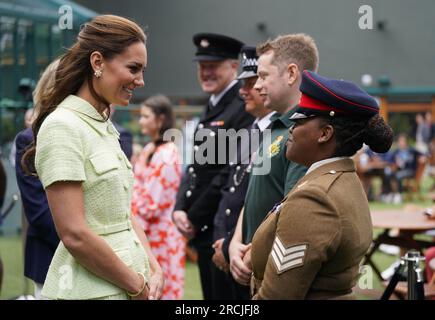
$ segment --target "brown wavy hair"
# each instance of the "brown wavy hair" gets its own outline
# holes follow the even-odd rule
[[[34,141],[25,152],[22,159],[23,169],[30,174],[36,174],[34,163],[38,132],[43,122],[57,107],[68,95],[77,93],[81,86],[87,81],[92,96],[99,102],[106,106],[107,114],[110,114],[109,103],[95,91],[92,83],[93,71],[90,61],[91,54],[96,51],[100,52],[105,59],[110,61],[117,55],[121,54],[131,45],[138,42],[146,43],[146,36],[143,30],[134,22],[130,20],[119,16],[111,15],[101,15],[96,17],[91,21],[83,25],[79,33],[75,42],[60,59],[59,65],[56,71],[55,84],[47,89],[41,96],[39,112],[32,126],[34,137]]]
[[[170,100],[166,95],[158,94],[150,97],[142,103],[142,107],[143,106],[150,108],[153,113],[156,117],[162,119],[162,125],[159,131],[159,137],[155,142],[156,146],[166,143],[163,138],[165,131],[174,128],[175,121],[173,113],[173,108],[172,104]]]

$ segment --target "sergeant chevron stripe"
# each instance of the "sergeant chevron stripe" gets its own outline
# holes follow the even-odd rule
[[[285,248],[280,239],[276,237],[273,245],[271,254],[274,262],[277,269],[278,274],[282,273],[290,269],[303,265],[306,250],[309,246],[306,244],[299,244]]]

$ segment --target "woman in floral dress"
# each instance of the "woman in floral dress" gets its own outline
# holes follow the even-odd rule
[[[185,266],[185,240],[173,223],[171,217],[181,177],[181,160],[175,143],[163,141],[163,135],[166,130],[173,128],[174,124],[174,119],[172,111],[172,106],[168,98],[162,95],[157,95],[146,100],[141,109],[140,126],[143,134],[150,137],[151,141],[144,147],[134,167],[135,178],[132,202],[132,211],[147,236],[153,253],[157,259],[164,273],[165,283],[162,298],[168,300],[181,299],[183,295]]]

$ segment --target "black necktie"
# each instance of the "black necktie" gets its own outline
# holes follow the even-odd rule
[[[259,139],[258,138],[259,145],[261,145],[263,137],[263,133],[260,129],[258,125],[258,122],[256,122],[252,124],[251,128],[250,139],[251,137],[251,140],[254,135],[258,135]]]
[[[211,99],[209,99],[207,106],[207,113],[209,113],[214,107],[214,106],[211,101]]]

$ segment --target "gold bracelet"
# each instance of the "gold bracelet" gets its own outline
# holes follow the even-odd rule
[[[137,273],[140,275],[141,275],[144,281],[144,283],[142,287],[139,291],[140,292],[134,293],[136,294],[132,293],[131,293],[127,291],[127,295],[131,297],[135,297],[140,295],[144,290],[147,284],[147,282],[144,274],[140,272]]]

